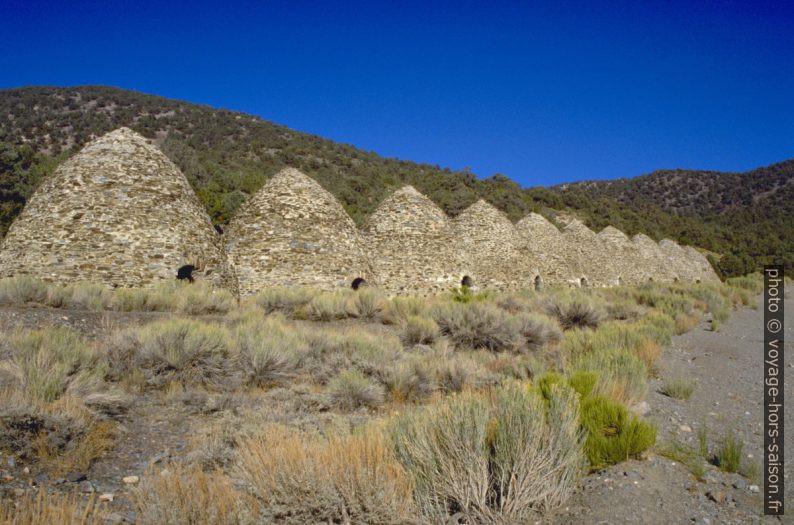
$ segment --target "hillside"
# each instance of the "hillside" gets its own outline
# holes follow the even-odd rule
[[[684,171],[661,171],[638,178],[572,184],[551,188],[523,188],[500,174],[481,180],[468,171],[456,172],[436,166],[392,159],[278,125],[253,116],[109,87],[90,86],[73,88],[35,87],[0,90],[0,215],[0,236],[4,233],[40,180],[91,138],[125,125],[153,140],[183,170],[215,223],[224,226],[242,202],[281,167],[293,166],[312,176],[338,199],[359,225],[383,199],[400,186],[410,183],[453,216],[482,196],[515,220],[534,210],[553,218],[555,210],[575,211],[596,231],[609,223],[631,234],[642,231],[657,239],[667,237],[723,255],[717,265],[724,275],[742,274],[775,259],[775,254],[786,254],[789,269],[794,263],[794,214],[790,213],[794,202],[794,160],[742,174]]]

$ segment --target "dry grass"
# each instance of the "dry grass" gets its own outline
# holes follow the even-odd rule
[[[243,523],[255,523],[251,516],[255,513],[254,503],[250,497],[235,490],[228,478],[218,472],[206,473],[197,467],[187,467],[174,464],[168,466],[166,475],[152,473],[144,477],[142,483],[133,493],[133,500],[136,507],[137,521],[140,525],[167,525],[200,524],[237,525]]]
[[[327,441],[306,436],[280,427],[271,427],[261,437],[245,440],[240,444],[239,474],[250,486],[259,503],[259,521],[269,523],[275,522],[288,524],[329,523],[403,524],[411,522],[414,507],[411,497],[412,485],[404,470],[395,460],[387,443],[378,432],[366,431],[360,435],[343,438],[334,437]]]
[[[77,495],[52,494],[43,489],[35,495],[28,493],[24,496],[13,501],[0,501],[0,523],[14,525],[105,525],[107,518],[105,512],[99,508],[93,495],[85,501]]]
[[[362,407],[376,408],[382,405],[385,397],[383,388],[377,381],[367,377],[359,371],[354,369],[349,369],[341,372],[328,383],[328,392],[334,406],[346,410],[352,410]]]
[[[414,479],[414,496],[423,519],[430,523],[447,523],[453,514],[469,523],[523,523],[535,512],[545,512],[559,505],[574,488],[583,466],[582,435],[579,430],[577,397],[570,389],[553,389],[548,409],[538,393],[517,383],[503,388],[489,397],[473,394],[466,394],[434,404],[417,413],[400,415],[393,424],[393,439],[397,457]]]
[[[440,335],[440,331],[439,327],[433,319],[416,316],[408,316],[402,327],[400,336],[403,343],[407,346],[413,346],[419,344],[429,345],[435,342]]]
[[[458,347],[466,349],[478,349],[482,348],[492,351],[518,351],[526,344],[522,331],[524,327],[523,323],[515,317],[492,305],[475,302],[470,304],[448,302],[435,305],[432,311],[432,316],[444,335],[448,336]]]

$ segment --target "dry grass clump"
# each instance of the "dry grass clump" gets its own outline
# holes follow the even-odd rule
[[[284,322],[277,318],[268,317],[262,321],[249,322],[238,325],[233,332],[233,344],[237,351],[242,373],[245,377],[246,384],[250,386],[267,387],[282,385],[295,377],[309,348],[309,344],[302,332],[292,327],[286,326]]]
[[[422,402],[429,398],[438,388],[433,372],[428,364],[418,359],[413,359],[394,364],[382,374],[381,380],[392,402]]]
[[[609,352],[615,350],[628,352],[641,360],[648,369],[652,368],[661,354],[661,348],[659,344],[647,335],[647,326],[634,323],[628,325],[617,322],[609,322],[594,330],[571,330],[566,332],[563,347],[564,352],[571,360],[575,361],[588,354]]]
[[[40,280],[25,276],[18,276],[14,277],[0,279],[0,304],[7,305],[17,305],[30,303],[39,304],[43,304],[47,298],[48,284]]]
[[[675,324],[675,331],[677,335],[683,334],[690,331],[698,326],[700,322],[701,315],[695,313],[691,314],[677,313],[674,320]]]
[[[696,387],[696,384],[690,380],[682,378],[674,378],[667,381],[663,386],[661,392],[669,397],[676,399],[687,400],[692,396]]]
[[[386,302],[386,298],[381,292],[376,289],[365,287],[355,291],[354,293],[350,294],[349,301],[349,312],[352,317],[368,320],[372,320],[376,319],[380,316]]]
[[[304,334],[308,342],[309,348],[303,360],[303,369],[313,376],[319,383],[324,384],[344,369],[354,368],[370,376],[379,375],[403,355],[402,345],[396,336],[372,333],[358,327],[351,327],[344,329],[321,329],[307,330]]]
[[[557,318],[563,330],[569,330],[573,328],[595,328],[603,321],[606,316],[601,306],[596,304],[593,300],[588,300],[584,298],[571,298],[558,297],[549,302],[546,307],[546,310],[549,315]]]
[[[594,390],[595,395],[602,395],[631,406],[643,400],[647,393],[647,370],[645,365],[639,358],[624,350],[613,350],[588,353],[575,362],[573,372],[593,372],[599,377]]]
[[[553,389],[548,409],[539,394],[518,383],[500,389],[491,396],[466,394],[434,404],[416,413],[403,414],[394,421],[392,431],[396,456],[414,480],[414,497],[422,518],[431,523],[447,523],[452,515],[469,523],[523,523],[535,512],[548,511],[563,502],[574,488],[583,465],[582,438],[578,422],[578,401],[572,390],[564,388]]]
[[[0,502],[0,523],[18,525],[104,525],[107,521],[106,512],[100,509],[93,495],[84,501],[77,495],[69,495],[49,493],[44,489],[40,489],[36,494],[27,493],[23,496],[12,501]]]
[[[2,340],[0,356],[0,449],[7,449],[25,457],[37,457],[56,472],[64,472],[79,468],[86,469],[93,460],[113,445],[115,424],[103,418],[117,414],[125,409],[128,400],[119,391],[104,382],[104,374],[107,367],[104,357],[78,335],[65,327],[51,327],[27,332],[19,331]]]
[[[146,385],[161,389],[173,382],[183,386],[201,386],[218,389],[228,389],[237,386],[240,378],[239,363],[227,330],[218,324],[180,318],[158,321],[114,335],[109,345],[108,352],[111,363],[110,377],[121,379],[131,374],[138,373]]]
[[[258,521],[264,523],[304,524],[309,523],[365,523],[375,525],[395,525],[413,522],[414,507],[411,496],[412,484],[402,467],[396,462],[388,444],[380,434],[373,431],[366,431],[359,435],[342,438],[333,437],[328,440],[313,438],[279,427],[271,427],[260,437],[243,440],[240,446],[238,473],[249,485],[258,503]]]
[[[200,524],[237,525],[243,523],[256,523],[252,518],[255,511],[254,503],[250,497],[235,490],[228,478],[218,472],[206,473],[197,467],[188,467],[177,464],[167,465],[167,474],[152,473],[144,477],[141,483],[133,492],[133,501],[135,505],[137,522],[141,525],[167,525]]]
[[[521,314],[517,316],[520,325],[520,331],[524,339],[526,348],[531,351],[536,351],[548,345],[557,343],[561,340],[563,335],[558,325],[548,317],[537,314]]]
[[[380,314],[381,321],[385,324],[391,324],[398,325],[403,323],[411,316],[427,318],[429,314],[429,300],[415,297],[401,297],[397,296],[390,299],[383,304]]]
[[[315,296],[306,304],[303,310],[307,318],[316,321],[328,321],[344,319],[351,317],[353,313],[351,309],[350,296],[350,292],[346,292],[326,293],[322,293]]]
[[[403,343],[407,346],[413,346],[419,344],[429,345],[435,342],[440,335],[440,328],[433,319],[424,317],[414,316],[408,316],[402,327],[400,336]]]
[[[480,303],[462,304],[451,302],[446,302],[434,306],[431,313],[433,318],[440,328],[442,334],[447,336],[460,348],[478,349],[482,348],[492,351],[518,351],[525,343],[522,331],[524,327],[520,320],[492,305]]]
[[[267,313],[271,313],[277,311],[281,312],[288,316],[292,316],[296,312],[310,302],[318,293],[315,289],[300,287],[286,287],[282,288],[276,287],[273,288],[268,288],[263,291],[254,298],[255,303],[263,309]]]
[[[381,384],[357,370],[349,369],[341,372],[328,382],[328,392],[334,406],[347,410],[352,410],[362,407],[376,408],[383,404],[385,397],[384,390]]]

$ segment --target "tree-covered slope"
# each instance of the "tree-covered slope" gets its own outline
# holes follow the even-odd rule
[[[291,129],[248,115],[109,87],[91,86],[74,88],[34,87],[0,90],[0,236],[4,233],[40,180],[92,138],[125,125],[150,138],[184,171],[215,223],[225,224],[240,204],[270,176],[284,166],[294,166],[313,177],[340,200],[356,222],[361,223],[385,196],[405,184],[412,184],[453,216],[482,196],[515,220],[534,210],[553,217],[555,210],[575,211],[596,231],[609,223],[631,234],[642,231],[658,239],[668,237],[724,255],[717,264],[727,274],[741,273],[792,252],[794,225],[791,210],[793,161],[743,174],[704,172],[664,171],[637,178],[572,184],[553,188],[523,188],[500,174],[483,180],[468,172],[455,172],[437,166],[393,159]],[[780,206],[770,210],[770,202]]]

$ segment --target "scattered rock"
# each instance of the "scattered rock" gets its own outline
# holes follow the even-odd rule
[[[23,468],[23,473],[28,474],[30,474],[30,468],[26,466],[26,467]]]
[[[748,488],[748,484],[746,480],[740,478],[740,479],[736,480],[732,485],[734,489],[740,490],[744,490]]]
[[[48,475],[45,473],[41,473],[36,475],[33,477],[33,482],[37,484],[37,485],[41,485],[47,482],[48,480]]]
[[[113,513],[109,515],[108,515],[106,519],[106,523],[109,525],[116,525],[124,522],[124,517],[121,515],[117,513]]]
[[[724,492],[720,491],[709,491],[706,495],[708,499],[717,503],[724,503],[727,498]]]
[[[99,496],[99,500],[101,501],[112,502],[114,499],[114,494],[112,493],[104,493]]]
[[[82,472],[75,472],[68,474],[66,477],[66,481],[74,483],[83,481],[87,479],[87,477],[86,473]]]
[[[645,416],[649,413],[651,409],[649,403],[646,401],[642,401],[631,408],[632,412],[639,416]]]
[[[123,483],[128,484],[135,484],[139,482],[139,477],[135,475],[129,475],[131,476],[127,476],[122,479]]]
[[[83,481],[79,483],[79,491],[83,493],[91,493],[95,492],[95,489],[93,485],[90,481],[86,480]]]
[[[760,489],[758,485],[750,485],[749,488],[750,491],[756,493],[760,492]]]
[[[683,432],[692,432],[692,428],[688,425],[684,424],[679,426],[679,430],[680,430]]]
[[[16,462],[14,458],[12,457],[8,457],[7,461],[7,465],[11,468],[13,468],[16,466]]]

